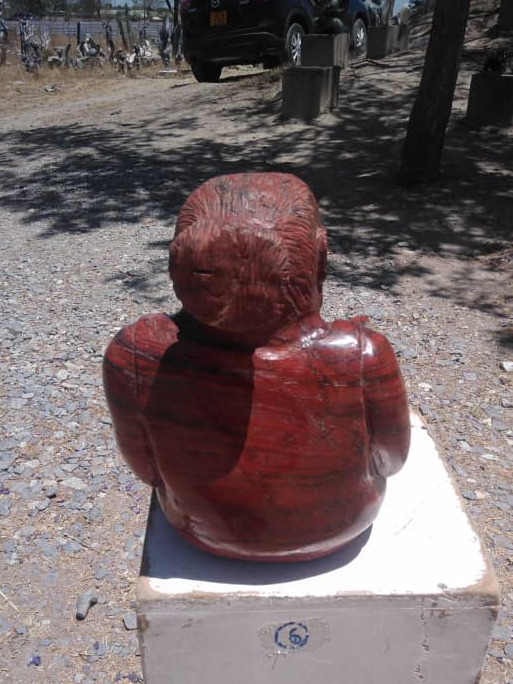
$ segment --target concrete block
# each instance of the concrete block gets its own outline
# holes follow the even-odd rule
[[[399,25],[382,25],[384,26],[368,27],[367,56],[370,59],[380,59],[396,51],[397,47],[399,32]]]
[[[310,34],[302,37],[301,48],[301,66],[315,66],[328,67],[337,66],[344,70],[347,66],[348,62],[350,37],[348,33],[334,35],[324,34]]]
[[[385,501],[373,527],[336,554],[308,563],[253,563],[216,558],[187,545],[167,523],[154,497],[150,509],[140,577],[137,584],[137,612],[145,684],[205,684],[212,682],[256,684],[317,682],[325,684],[470,684],[478,680],[499,603],[497,583],[434,444],[418,417],[412,415],[412,441],[409,459],[401,472],[388,480]]]
[[[316,67],[310,66],[291,67],[283,71],[282,94],[282,114],[284,118],[298,118],[306,120],[310,120],[322,113],[330,110],[337,104],[340,67]]]
[[[513,75],[501,75],[496,73],[480,72],[473,75],[471,82],[467,110],[467,121],[472,124],[479,125],[493,125],[501,127],[508,127],[513,125]]]
[[[409,42],[411,29],[409,25],[404,24],[400,24],[399,27],[397,43],[396,49],[400,52],[407,51],[409,48]]]
[[[513,31],[513,0],[501,0],[498,22],[498,26],[501,31]]]

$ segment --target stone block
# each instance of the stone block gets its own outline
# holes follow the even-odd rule
[[[513,0],[501,0],[500,8],[499,11],[498,26],[501,31],[513,31]]]
[[[149,515],[140,577],[137,584],[137,613],[145,684],[206,684],[213,681],[228,684],[253,684],[315,682],[330,684],[467,684],[478,681],[499,603],[497,582],[437,450],[420,419],[412,414],[412,438],[409,458],[401,472],[389,479],[384,504],[372,528],[338,552],[315,561],[300,563],[255,563],[223,559],[202,552],[184,542],[169,525],[153,497]]]
[[[493,125],[501,127],[508,127],[513,125],[513,75],[501,75],[496,73],[480,72],[473,75],[470,87],[467,110],[467,122],[476,125]]]
[[[407,51],[409,48],[410,31],[411,32],[410,26],[402,23],[399,27],[397,45],[396,49],[400,52]]]
[[[382,25],[384,26],[368,27],[367,55],[368,59],[380,59],[396,51],[397,47],[399,32],[399,25]]]
[[[313,66],[328,67],[337,66],[342,69],[346,68],[348,63],[349,47],[350,38],[348,33],[334,35],[322,34],[311,34],[303,36],[301,44],[301,66]]]
[[[282,94],[282,114],[284,118],[298,118],[306,120],[310,120],[323,113],[332,109],[338,103],[338,91],[340,72],[340,67],[325,67],[301,66],[287,68],[283,73]]]

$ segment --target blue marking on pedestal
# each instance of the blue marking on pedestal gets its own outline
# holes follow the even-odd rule
[[[296,650],[302,648],[307,644],[309,637],[309,631],[307,627],[301,623],[293,621],[282,624],[275,630],[274,640],[276,645],[285,650]]]

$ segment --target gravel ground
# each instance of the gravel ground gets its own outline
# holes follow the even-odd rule
[[[136,482],[118,456],[102,392],[100,370],[103,349],[121,325],[153,310],[175,311],[178,306],[166,277],[166,249],[181,202],[200,182],[217,173],[251,170],[293,171],[309,183],[318,197],[330,240],[330,269],[325,290],[324,315],[331,318],[367,313],[374,328],[387,334],[398,353],[413,407],[420,411],[452,472],[501,582],[503,605],[486,662],[482,684],[513,683],[512,482],[513,332],[511,318],[512,133],[490,129],[471,131],[461,124],[472,66],[469,56],[462,69],[448,141],[442,183],[408,192],[395,186],[394,176],[404,128],[420,73],[421,51],[386,60],[384,68],[360,62],[342,76],[340,109],[310,125],[279,121],[279,78],[252,70],[229,70],[220,85],[196,84],[188,77],[171,82],[140,78],[62,83],[45,92],[45,79],[13,86],[0,117],[0,228],[3,242],[0,254],[0,519],[0,640],[2,681],[17,684],[141,681],[138,647],[133,624],[133,582],[138,570],[150,490]],[[76,619],[76,600],[80,598],[85,619]]]

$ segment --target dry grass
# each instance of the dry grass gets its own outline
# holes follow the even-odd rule
[[[106,87],[111,87],[113,81],[124,79],[156,78],[157,74],[163,68],[160,62],[150,67],[143,67],[125,76],[117,71],[113,65],[107,62],[101,67],[97,66],[78,69],[74,68],[51,68],[44,59],[37,73],[29,73],[22,64],[17,51],[11,45],[8,51],[6,64],[0,68],[0,88],[2,103],[0,107],[4,112],[15,111],[25,104],[38,104],[41,98],[46,99],[65,94],[71,96],[88,90],[97,93]],[[67,37],[55,35],[52,40],[52,45],[61,47],[66,45]],[[76,53],[72,42],[72,57]]]

